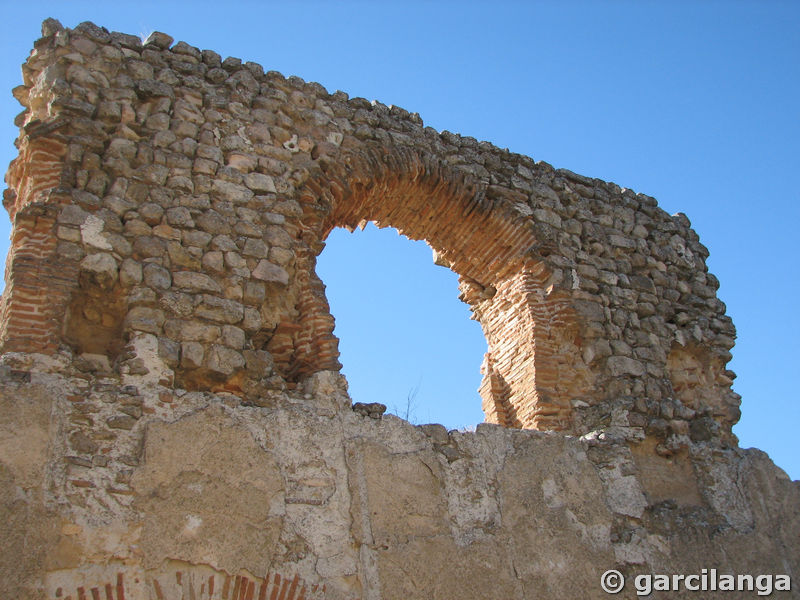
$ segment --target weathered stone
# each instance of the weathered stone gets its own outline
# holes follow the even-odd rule
[[[533,214],[536,219],[544,222],[552,226],[557,228],[561,228],[561,219],[556,213],[549,209],[537,209],[533,210]]]
[[[226,325],[222,327],[222,335],[220,340],[224,345],[234,349],[241,349],[244,347],[246,338],[243,330],[237,327]]]
[[[121,416],[117,416],[107,419],[106,423],[110,429],[121,429],[128,430],[133,429],[137,422],[137,419],[128,415]]]
[[[106,239],[110,245],[113,252],[123,257],[129,256],[132,252],[132,246],[124,236],[115,233],[106,234]]]
[[[212,184],[212,193],[215,197],[238,204],[243,204],[248,202],[254,195],[252,191],[243,185],[233,183],[226,181],[215,179]]]
[[[224,261],[226,266],[233,269],[242,268],[246,268],[247,264],[244,258],[238,253],[233,251],[225,252]]]
[[[264,323],[259,311],[250,307],[245,307],[243,313],[243,319],[240,326],[246,331],[252,333],[260,330]]]
[[[203,231],[192,230],[183,232],[183,243],[188,246],[192,246],[201,248],[205,248],[210,242],[212,238],[210,234]]]
[[[242,252],[245,256],[252,256],[256,258],[267,258],[269,249],[263,241],[255,239],[249,238],[245,242]]]
[[[181,366],[185,368],[199,368],[203,365],[204,353],[205,351],[203,345],[197,342],[181,342]]]
[[[272,177],[258,173],[249,173],[244,177],[245,185],[256,193],[275,193],[276,189]]]
[[[142,306],[136,306],[128,311],[126,322],[128,328],[135,330],[155,334],[159,334],[165,319],[163,311]]]
[[[283,228],[276,226],[267,227],[264,235],[266,241],[269,246],[274,246],[284,248],[291,248],[293,244],[291,237]]]
[[[224,272],[224,256],[222,252],[216,251],[204,253],[202,260],[202,266],[214,272]]]
[[[645,367],[641,362],[625,356],[613,356],[608,358],[606,363],[609,370],[610,375],[614,377],[618,377],[627,375],[631,375],[639,378],[645,374]]]
[[[153,234],[165,240],[174,240],[179,241],[181,238],[181,234],[180,230],[176,229],[169,225],[163,223],[154,227],[153,228]]]
[[[143,221],[139,219],[132,218],[127,220],[126,219],[124,231],[126,235],[139,237],[140,236],[150,236],[152,233],[152,228]]]
[[[149,236],[142,236],[136,238],[133,245],[134,254],[143,258],[160,258],[166,251],[166,246],[165,241],[157,237]]]
[[[198,250],[194,252],[186,248],[177,242],[173,241],[167,243],[167,251],[170,261],[172,267],[195,270],[201,269],[201,261],[200,256],[202,253]]]
[[[128,306],[150,305],[154,304],[157,298],[155,291],[147,287],[139,286],[133,288],[128,298]]]
[[[220,336],[221,330],[219,326],[206,324],[196,321],[176,319],[169,319],[164,324],[164,332],[169,338],[181,341],[201,341],[206,343],[215,341]]]
[[[235,324],[242,320],[244,313],[244,307],[236,301],[219,298],[215,296],[203,295],[201,302],[195,310],[195,314],[200,317],[226,324]]]
[[[166,211],[166,219],[168,224],[175,227],[192,228],[196,225],[195,224],[188,209],[184,207],[174,207],[176,208],[171,208]]]
[[[285,269],[273,264],[266,260],[261,260],[252,272],[252,277],[266,282],[279,284],[284,286],[288,284],[289,277]]]
[[[81,231],[77,228],[71,227],[59,226],[57,232],[57,236],[60,240],[64,240],[69,242],[73,242],[80,243],[82,240]]]
[[[387,408],[385,405],[378,403],[360,403],[358,402],[353,404],[352,409],[354,412],[362,416],[369,417],[375,419],[380,419]]]
[[[270,262],[285,267],[291,265],[294,259],[294,254],[290,249],[275,247],[269,249],[269,253],[268,257]]]
[[[101,354],[99,354],[84,352],[76,360],[76,365],[79,369],[91,372],[104,373],[111,373],[113,370],[108,356]]]
[[[192,314],[195,304],[195,297],[191,294],[183,292],[168,291],[161,294],[158,299],[159,304],[170,313],[180,316],[186,317]]]
[[[93,454],[98,451],[99,445],[82,432],[78,431],[72,434],[69,439],[71,448],[78,453],[89,454]]]
[[[180,359],[180,343],[172,339],[161,337],[158,340],[158,355],[171,368],[178,366]]]
[[[143,43],[144,47],[152,46],[156,48],[163,49],[169,48],[169,47],[173,42],[173,38],[165,33],[155,31],[150,33]]]
[[[244,349],[243,356],[245,360],[247,369],[249,373],[258,377],[265,377],[271,375],[274,367],[274,362],[271,356],[268,352],[262,350],[258,351]]]
[[[83,210],[80,206],[74,205],[65,205],[61,210],[58,217],[58,222],[62,224],[76,225],[79,226],[83,224],[89,215],[89,213]]]
[[[144,284],[156,289],[165,290],[170,288],[172,284],[172,276],[169,270],[156,264],[148,263],[142,269]]]
[[[198,216],[196,219],[197,226],[201,228],[205,232],[212,234],[223,234],[230,233],[231,227],[223,217],[218,213],[216,211],[210,210]]]
[[[42,22],[41,31],[42,37],[48,37],[64,31],[63,25],[57,20],[53,18],[47,18]]]
[[[245,366],[245,362],[242,354],[229,348],[218,345],[211,345],[205,365],[212,372],[227,376],[231,375],[235,371]]]
[[[117,280],[119,275],[118,270],[118,265],[113,256],[107,253],[95,253],[87,256],[81,262],[81,271],[87,275],[90,281],[97,285],[101,288],[107,290],[111,288]]]
[[[178,271],[173,274],[173,280],[175,287],[193,292],[221,292],[222,288],[216,281],[209,276],[203,273],[188,271]]]
[[[266,295],[265,286],[263,283],[255,281],[249,281],[245,283],[243,290],[243,302],[254,305],[260,305],[265,299]]]
[[[632,287],[637,290],[651,293],[655,291],[655,287],[652,278],[636,275],[629,278]]]

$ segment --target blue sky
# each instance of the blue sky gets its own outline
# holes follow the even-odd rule
[[[739,331],[730,367],[739,374],[733,388],[743,396],[742,419],[735,429],[743,446],[764,448],[794,479],[800,478],[800,465],[796,429],[800,421],[800,406],[792,380],[800,357],[800,323],[796,299],[800,291],[795,229],[800,219],[800,187],[797,183],[800,140],[800,3],[792,2],[412,2],[134,2],[12,2],[2,1],[0,77],[6,92],[0,96],[0,161],[5,165],[15,156],[13,117],[21,110],[9,91],[21,81],[19,67],[39,33],[41,20],[51,15],[71,27],[86,19],[113,30],[144,35],[156,29],[196,46],[259,63],[270,69],[420,113],[427,126],[472,136],[589,176],[602,178],[656,197],[666,212],[686,212],[710,253],[709,268],[722,281],[719,293]],[[442,422],[451,427],[471,426],[482,419],[476,390],[485,343],[466,306],[458,302],[455,275],[431,263],[429,249],[389,230],[356,233],[334,232],[320,259],[320,273],[327,285],[353,399],[382,402],[404,413],[406,400],[417,389],[411,415],[417,422]],[[0,254],[7,251],[8,221],[0,217]]]

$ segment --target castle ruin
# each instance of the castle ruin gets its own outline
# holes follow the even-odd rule
[[[599,576],[610,568],[624,574],[721,572],[800,576],[800,489],[759,450],[741,450],[731,429],[741,415],[728,364],[736,333],[705,263],[708,252],[682,213],[671,217],[650,197],[457,135],[425,128],[419,115],[273,72],[155,33],[145,40],[85,23],[69,30],[48,19],[13,93],[25,109],[17,119],[19,156],[8,169],[3,203],[14,225],[0,312],[0,541],[0,598],[201,600],[606,598]],[[340,369],[333,319],[314,263],[334,227],[355,228],[370,221],[431,245],[438,261],[458,274],[461,297],[481,325],[488,344],[480,390],[486,421],[473,432],[448,431],[440,425],[415,426],[379,411],[353,410]],[[618,597],[637,597],[630,585]],[[777,597],[798,597],[796,588]]]

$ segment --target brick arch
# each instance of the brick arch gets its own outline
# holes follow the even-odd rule
[[[5,287],[0,303],[0,352],[59,353],[66,368],[114,374],[127,384],[231,392],[254,404],[269,403],[285,389],[309,382],[311,373],[340,368],[330,312],[314,268],[326,236],[334,226],[354,227],[364,220],[395,226],[410,238],[427,240],[460,277],[461,293],[483,327],[488,343],[481,394],[488,420],[507,425],[583,433],[610,426],[632,427],[663,440],[662,452],[675,452],[703,432],[691,424],[702,419],[724,443],[735,443],[729,426],[738,416],[738,397],[729,389],[734,375],[725,369],[736,332],[716,294],[719,283],[706,269],[707,252],[685,216],[665,214],[654,198],[500,149],[487,142],[427,128],[416,114],[324,88],[181,44],[170,49],[167,35],[146,44],[87,25],[71,30],[50,29],[23,68],[24,83],[13,92],[26,109],[18,118],[20,155],[9,171],[3,203],[15,221]],[[701,375],[710,364],[714,376]],[[689,381],[675,371],[693,373]]]
[[[567,430],[571,428],[571,400],[586,393],[593,382],[588,368],[580,361],[580,327],[568,293],[550,284],[551,272],[545,262],[552,246],[537,236],[533,221],[525,215],[526,197],[505,187],[489,185],[443,163],[431,154],[406,147],[369,145],[306,166],[311,175],[301,191],[303,251],[297,254],[297,326],[277,330],[268,347],[288,379],[299,379],[319,370],[339,370],[337,337],[322,283],[314,270],[326,236],[337,226],[352,230],[372,220],[379,227],[391,226],[410,239],[425,241],[433,248],[439,262],[459,274],[460,299],[469,304],[487,337],[488,349],[482,368],[483,380],[480,389],[486,420],[512,427]]]

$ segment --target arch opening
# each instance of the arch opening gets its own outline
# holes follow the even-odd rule
[[[526,195],[510,189],[481,182],[427,155],[398,148],[376,148],[343,157],[310,177],[299,199],[303,207],[299,238],[307,241],[305,251],[298,254],[298,310],[301,329],[278,340],[277,350],[290,349],[281,357],[274,346],[269,348],[280,367],[297,381],[319,370],[339,370],[338,345],[323,284],[316,272],[316,261],[330,232],[339,226],[351,231],[371,221],[379,227],[394,227],[408,239],[425,241],[435,250],[438,261],[459,275],[460,298],[468,304],[481,326],[488,344],[480,390],[485,420],[510,427],[571,431],[572,427],[573,400],[588,395],[594,377],[581,357],[581,325],[571,303],[570,291],[560,286],[561,273],[555,273],[546,258],[555,248],[555,240],[539,232],[530,218]]]
[[[432,263],[430,246],[424,243],[411,241],[390,228],[379,229],[371,223],[352,234],[341,228],[332,230],[317,261],[317,273],[326,286],[326,293],[336,324],[334,335],[338,338],[343,372],[347,377],[353,401],[384,403],[390,412],[416,423],[441,423],[450,428],[470,427],[484,420],[478,393],[481,378],[479,367],[487,349],[486,339],[478,323],[472,323],[469,307],[459,300],[457,274]]]

